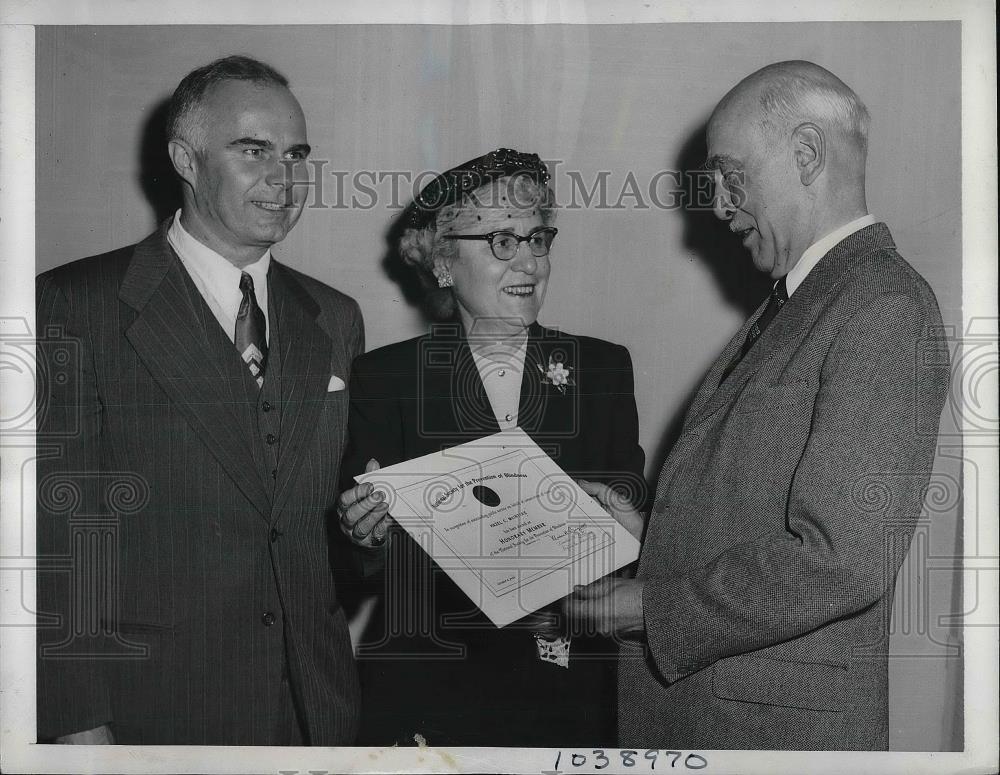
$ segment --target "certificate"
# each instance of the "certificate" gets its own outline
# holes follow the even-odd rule
[[[359,483],[369,482],[385,494],[391,515],[472,600],[496,626],[503,627],[571,593],[575,585],[588,584],[636,560],[640,543],[570,478],[522,429],[516,428],[356,477]]]

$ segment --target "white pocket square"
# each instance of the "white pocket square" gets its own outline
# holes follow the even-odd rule
[[[327,388],[327,392],[332,392],[344,390],[346,386],[343,380],[335,375],[330,377],[329,383]]]

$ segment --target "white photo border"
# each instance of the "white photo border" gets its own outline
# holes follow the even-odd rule
[[[166,2],[106,1],[101,5],[29,0],[0,10],[0,140],[0,336],[31,338],[34,316],[34,137],[34,25],[57,24],[401,24],[599,24],[711,22],[960,20],[962,27],[962,169],[963,333],[991,336],[996,351],[997,313],[997,164],[995,4],[988,2],[945,0],[874,4],[857,0],[788,5],[732,0],[707,4],[693,0],[570,1],[438,2],[326,3],[314,0],[282,5],[258,0],[210,5],[198,0]],[[540,749],[401,749],[160,746],[59,746],[35,744],[35,635],[30,612],[34,610],[34,450],[23,441],[10,445],[0,438],[2,485],[0,492],[0,592],[0,768],[5,772],[178,772],[205,773],[266,772],[553,772],[557,752]],[[922,773],[995,771],[997,759],[998,696],[998,648],[995,616],[998,606],[997,520],[997,479],[983,482],[983,491],[965,499],[964,532],[977,519],[978,540],[993,561],[976,560],[988,583],[980,583],[977,615],[964,630],[965,674],[965,751],[951,753],[707,752],[707,772]],[[5,418],[12,409],[33,415],[33,376],[29,357],[22,368],[0,363],[0,394]],[[966,446],[966,467],[995,473],[999,468],[996,436]],[[976,395],[996,407],[996,363]],[[639,772],[614,766],[598,771],[593,756],[586,767],[571,767],[564,758],[561,772]]]

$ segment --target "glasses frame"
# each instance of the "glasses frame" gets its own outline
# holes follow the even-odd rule
[[[529,250],[534,258],[541,258],[549,254],[552,241],[558,233],[558,228],[549,226],[542,226],[531,231],[528,235],[522,236],[508,230],[498,230],[484,234],[472,235],[447,234],[442,236],[443,239],[456,240],[478,240],[487,241],[494,256],[498,260],[506,262],[515,259],[522,243],[528,242],[541,232],[551,232],[552,237],[544,253],[536,254],[529,245]],[[515,238],[517,246],[511,256],[504,258],[497,254],[493,242],[499,235],[505,235]]]

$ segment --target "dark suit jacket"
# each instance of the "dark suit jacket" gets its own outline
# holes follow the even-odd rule
[[[43,739],[113,723],[118,743],[169,744],[265,744],[283,741],[290,695],[296,698],[310,744],[351,744],[357,729],[359,693],[348,630],[334,587],[328,559],[328,511],[334,503],[347,417],[347,392],[326,392],[331,374],[348,381],[353,357],[364,349],[361,311],[350,297],[274,261],[269,274],[271,337],[266,402],[262,401],[242,361],[167,242],[165,226],[137,245],[69,264],[38,277],[39,372],[38,550],[42,563],[39,578],[39,739]]]
[[[745,338],[751,319],[733,338],[709,372],[686,417],[680,437],[661,473],[639,563],[648,649],[623,647],[619,671],[619,744],[633,747],[785,749],[883,749],[887,747],[887,632],[895,575],[906,551],[932,465],[938,424],[950,378],[936,298],[923,279],[898,255],[886,225],[877,223],[845,239],[820,261],[732,374],[719,386],[721,375]]]
[[[388,568],[379,581],[382,600],[358,657],[362,673],[364,716],[361,744],[414,744],[414,733],[421,733],[431,745],[530,745],[613,744],[614,645],[594,638],[574,637],[569,670],[538,660],[530,628],[517,622],[498,630],[404,532],[396,530],[389,545]],[[345,481],[361,471],[372,456],[385,466],[498,432],[499,428],[465,338],[457,325],[437,326],[431,334],[372,351],[356,361],[351,390],[350,439],[344,465]],[[639,446],[631,361],[627,349],[598,339],[568,335],[534,325],[530,330],[519,404],[519,424],[569,474],[617,484],[638,502],[644,498],[643,453]],[[564,394],[543,382],[537,364],[547,367],[550,356],[571,365],[575,383]]]

